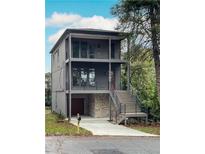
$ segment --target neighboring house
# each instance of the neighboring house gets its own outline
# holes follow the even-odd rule
[[[125,112],[135,117],[139,111],[142,116],[146,114],[140,112],[139,106],[137,104],[135,99],[129,92],[130,87],[127,83],[128,91],[122,91],[120,83],[121,69],[121,64],[127,65],[128,84],[129,82],[129,63],[126,61],[121,59],[121,41],[126,39],[124,33],[113,31],[90,29],[67,29],[54,46],[51,51],[51,55],[52,67],[51,71],[52,77],[52,110],[65,116],[70,118],[78,113],[89,116],[96,117],[109,117],[112,119],[118,120],[118,124],[126,117],[121,114]]]

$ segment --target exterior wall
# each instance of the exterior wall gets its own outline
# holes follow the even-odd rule
[[[85,115],[88,115],[96,118],[109,117],[109,94],[74,94],[73,93],[72,98],[84,98],[84,111]]]
[[[88,109],[89,109],[88,112],[89,110],[89,115],[93,117],[95,117],[95,99],[94,95],[89,95],[88,106],[89,104]]]
[[[52,71],[51,69],[52,77],[52,110],[58,113],[60,113],[65,116],[66,116],[66,102],[65,85],[65,48],[65,41],[63,41],[56,50],[56,51],[52,53]]]
[[[109,95],[107,94],[95,94],[95,116],[96,118],[101,117],[109,117]]]
[[[109,116],[109,94],[72,94],[72,98],[84,98],[84,115],[93,116],[91,117],[100,118],[108,118]],[[111,109],[114,114],[114,108],[112,102],[111,105]],[[58,113],[60,112],[59,110]]]

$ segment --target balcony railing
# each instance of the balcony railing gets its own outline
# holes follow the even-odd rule
[[[73,86],[72,84],[71,89],[72,90],[108,90],[108,86],[104,86],[103,84],[99,84],[96,82],[94,86],[88,86],[90,85],[82,86]],[[69,82],[66,82],[66,90],[69,90]]]

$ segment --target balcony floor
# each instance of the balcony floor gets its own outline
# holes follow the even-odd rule
[[[71,90],[71,94],[91,94],[104,93],[108,93],[111,91],[107,90]],[[67,93],[69,93],[68,89],[66,92]]]

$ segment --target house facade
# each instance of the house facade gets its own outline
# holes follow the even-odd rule
[[[124,34],[120,32],[91,29],[67,29],[54,46],[51,51],[51,56],[52,92],[52,110],[65,116],[70,118],[77,115],[77,113],[88,116],[97,117],[115,117],[119,116],[122,111],[122,104],[129,104],[125,110],[125,105],[123,111],[128,111],[133,113],[137,110],[135,101],[129,94],[129,73],[130,75],[129,66],[129,62],[121,59],[121,42],[126,39]],[[122,64],[128,66],[127,73],[128,77],[127,86],[128,87],[127,91],[121,91],[121,68]],[[134,107],[135,111],[129,111]],[[127,44],[127,49],[129,49],[129,44]]]

